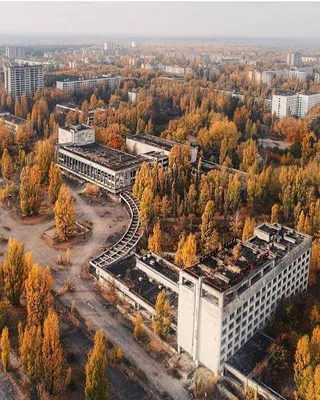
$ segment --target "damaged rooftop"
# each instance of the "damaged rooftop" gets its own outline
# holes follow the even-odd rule
[[[132,167],[137,166],[142,163],[145,159],[140,156],[136,156],[96,143],[89,144],[80,146],[70,145],[60,146],[64,149],[72,153],[83,157],[89,160],[115,171],[121,170]]]
[[[222,248],[211,253],[202,258],[199,263],[186,270],[197,277],[203,277],[206,283],[218,290],[219,292],[223,292],[239,283],[248,276],[251,272],[256,271],[269,264],[274,260],[276,264],[284,257],[302,243],[312,240],[310,236],[298,232],[290,228],[282,226],[279,224],[269,224],[265,223],[255,228],[254,235],[245,242],[235,239],[224,244]]]

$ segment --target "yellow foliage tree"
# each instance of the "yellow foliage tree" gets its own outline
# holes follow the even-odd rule
[[[55,206],[54,210],[55,212],[55,216],[56,228],[59,239],[63,241],[70,237],[74,231],[76,225],[76,221],[74,203],[71,195],[66,185],[62,185],[60,189],[58,197]]]
[[[278,222],[279,216],[279,206],[278,204],[274,204],[272,207],[271,212],[271,223],[273,223]]]
[[[25,267],[24,244],[20,242],[15,238],[10,238],[8,242],[7,251],[3,265],[3,273],[5,288],[5,292],[7,297],[11,304],[18,306],[20,305],[20,298],[23,291],[24,285],[25,280],[27,272]]]
[[[27,303],[27,317],[28,325],[36,325],[41,326],[45,319],[49,309],[51,302],[51,296],[52,278],[51,273],[49,267],[45,268],[42,267],[38,264],[34,264],[25,282],[26,295]]]
[[[35,148],[36,158],[36,160],[38,164],[40,170],[41,180],[42,183],[46,183],[48,181],[50,168],[53,161],[54,155],[54,148],[53,141],[51,138],[44,141],[38,141]]]
[[[242,240],[244,241],[251,237],[253,234],[254,229],[256,225],[256,224],[255,220],[249,217],[248,216],[245,220],[245,223],[243,229],[242,236]]]
[[[86,372],[85,400],[105,400],[110,398],[109,392],[108,381],[106,373],[107,362],[106,349],[106,340],[104,336],[103,331],[101,329],[96,332],[94,340],[94,347],[89,353],[88,357],[88,361],[85,368]]]
[[[161,231],[160,222],[158,219],[156,223],[154,226],[153,230],[153,234],[149,236],[148,245],[150,251],[157,254],[161,255],[162,254],[161,235]]]
[[[168,333],[170,328],[171,320],[171,313],[170,304],[168,299],[166,299],[166,294],[165,290],[162,290],[157,297],[155,308],[155,313],[154,318],[152,322],[152,326],[155,333],[161,337],[165,337]]]
[[[49,174],[49,188],[48,188],[50,200],[53,205],[56,201],[58,197],[59,191],[61,187],[62,183],[62,175],[59,167],[53,162],[52,162],[50,167]]]
[[[190,233],[188,236],[186,241],[183,247],[182,253],[183,265],[186,269],[187,268],[193,265],[198,261],[197,258],[196,254],[197,252],[197,248],[196,239],[194,235]]]
[[[134,335],[134,337],[138,340],[140,339],[143,333],[142,322],[142,317],[140,313],[138,313],[135,320]]]
[[[60,343],[59,320],[57,315],[51,308],[44,322],[43,329],[43,337],[42,354],[43,360],[44,380],[44,384],[47,391],[51,394],[55,394],[58,392],[61,372],[62,366],[62,349]]]
[[[42,197],[41,194],[41,186],[40,182],[41,180],[39,167],[36,164],[32,167],[27,166],[22,169],[20,177],[20,204],[21,210],[23,215],[31,215],[36,214],[40,211]]]
[[[5,327],[2,332],[1,339],[1,358],[4,371],[7,371],[10,366],[10,356],[11,348],[9,336],[9,332],[7,327]]]
[[[1,160],[1,169],[2,177],[6,179],[9,179],[11,174],[13,170],[13,166],[12,161],[7,149],[5,148],[3,151],[2,157]]]

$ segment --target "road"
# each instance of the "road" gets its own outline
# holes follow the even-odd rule
[[[119,232],[119,230],[124,231],[129,222],[129,216],[122,205],[115,203],[108,204],[102,208],[107,212],[107,216],[101,218],[101,210],[86,203],[73,189],[72,193],[76,200],[76,213],[78,219],[85,219],[93,223],[92,236],[84,243],[78,244],[72,248],[72,265],[62,270],[53,273],[55,290],[59,290],[66,281],[67,277],[71,276],[76,291],[64,294],[61,299],[65,305],[70,306],[72,301],[75,300],[77,310],[86,321],[91,320],[95,329],[102,328],[107,336],[115,343],[121,347],[125,357],[143,372],[153,387],[160,393],[168,393],[173,399],[184,400],[189,398],[188,394],[184,387],[184,379],[177,380],[170,376],[163,365],[152,359],[133,339],[132,335],[108,310],[103,307],[100,296],[93,291],[92,282],[81,279],[81,269],[84,264],[102,251],[108,237]],[[33,253],[36,262],[55,268],[59,252],[46,244],[41,237],[44,231],[53,225],[53,221],[28,226],[14,220],[9,212],[0,207],[0,225],[8,227],[11,231],[3,230],[3,237],[15,237],[25,242],[25,248]]]

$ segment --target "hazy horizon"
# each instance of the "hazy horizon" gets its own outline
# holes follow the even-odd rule
[[[1,2],[0,9],[4,17],[0,29],[0,35],[18,37],[22,35],[71,36],[91,35],[92,37],[129,38],[135,39],[144,38],[200,39],[204,38],[227,39],[314,39],[320,36],[320,26],[318,22],[318,16],[320,12],[320,3],[304,2],[272,2],[268,3],[230,2],[225,3],[219,2],[210,3],[204,2],[55,2]]]

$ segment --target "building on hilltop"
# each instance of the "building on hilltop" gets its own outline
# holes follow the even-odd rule
[[[15,62],[5,62],[3,66],[4,72],[4,77],[6,92],[11,95],[14,100],[16,97],[20,98],[24,92],[28,98],[32,98],[39,89],[44,89],[43,65],[30,65],[26,64],[22,65]]]

